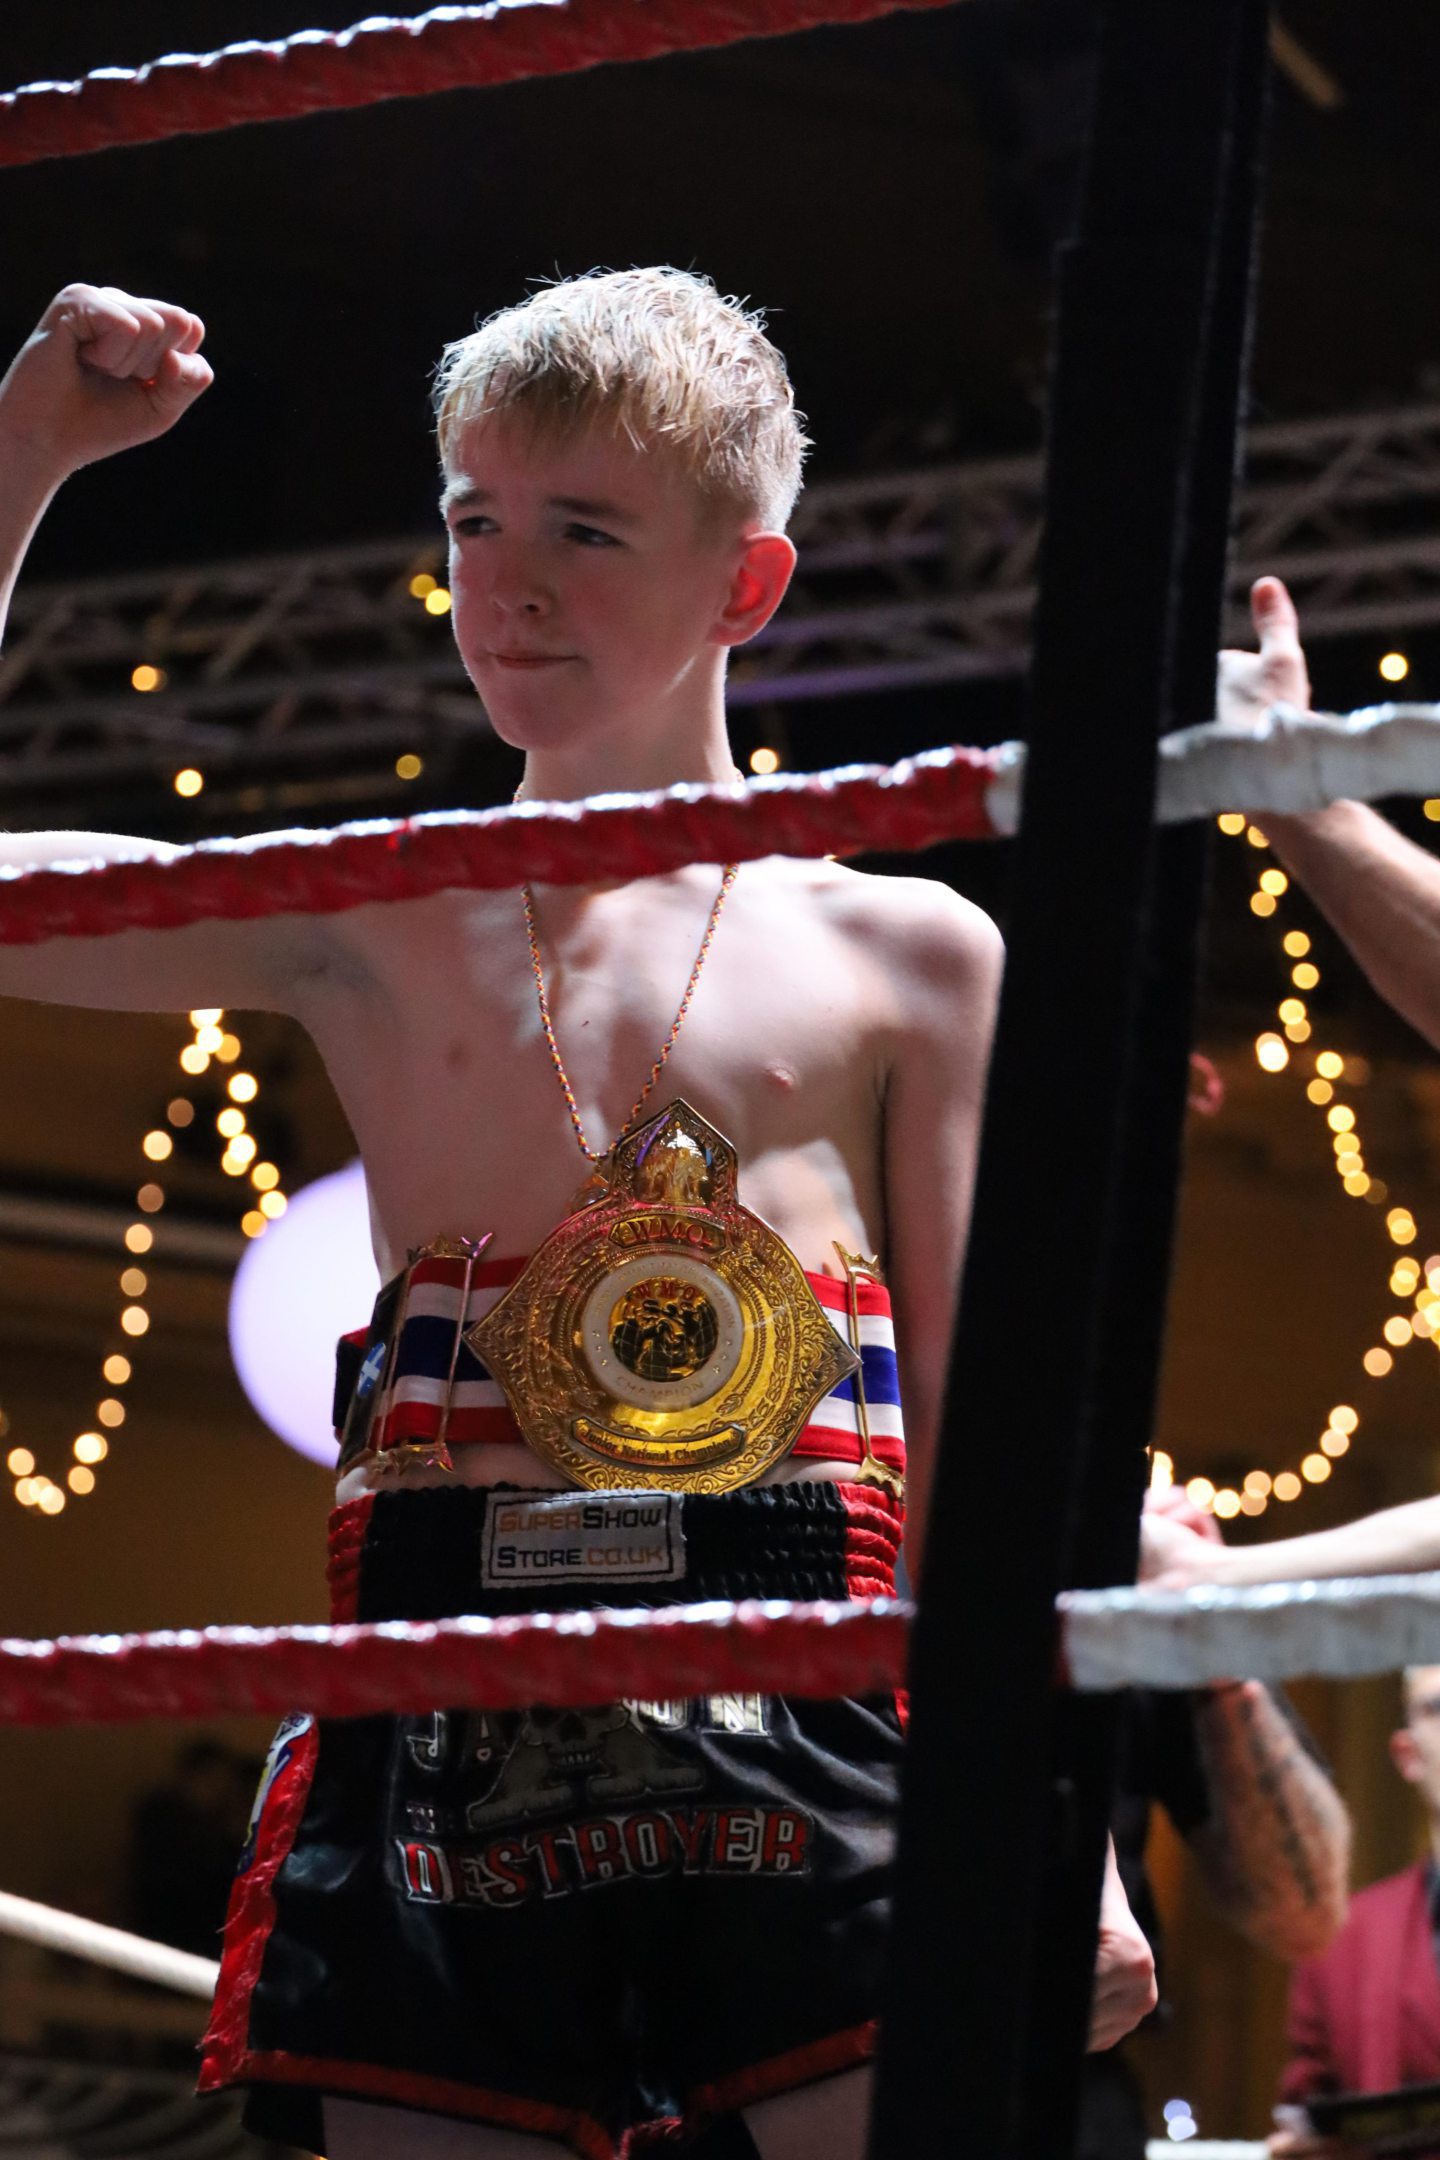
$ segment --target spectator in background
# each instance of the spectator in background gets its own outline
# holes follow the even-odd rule
[[[1440,1904],[1440,1666],[1409,1668],[1403,1678],[1405,1723],[1391,1736],[1391,1754],[1399,1774],[1415,1787],[1427,1813],[1430,1857],[1357,1893],[1344,1926],[1326,1953],[1298,1965],[1292,1979],[1282,2100],[1293,2105],[1324,2094],[1374,2092],[1440,2081],[1440,1963],[1437,1959],[1437,1908]],[[1289,2160],[1337,2160],[1358,2148],[1300,2131],[1279,2131],[1270,2140],[1271,2153]]]
[[[203,1737],[189,1744],[178,1756],[169,1782],[141,1797],[133,1817],[130,1848],[130,1901],[136,1928],[143,1935],[207,1957],[216,1957],[237,1853],[244,1832],[247,1798],[242,1782],[243,1764],[226,1745]]]

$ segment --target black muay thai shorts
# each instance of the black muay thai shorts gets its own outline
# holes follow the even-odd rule
[[[891,1887],[902,1707],[892,1697],[831,1701],[724,1695],[587,1709],[284,1721],[271,1749],[230,1903],[219,1990],[203,2049],[202,2090],[250,2084],[247,2123],[267,2137],[323,2152],[322,2098],[344,2096],[539,2133],[592,2160],[679,2149],[747,2104],[855,2065],[872,2055]],[[873,1487],[802,1481],[719,1496],[456,1488],[388,1491],[345,1504],[332,1517],[331,1574],[335,1618],[374,1621],[763,1597],[834,1598],[891,1594],[902,1519],[897,1504]]]

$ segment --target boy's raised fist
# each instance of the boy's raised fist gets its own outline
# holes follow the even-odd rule
[[[213,380],[212,371],[198,351],[205,329],[198,317],[172,304],[131,296],[116,288],[72,283],[56,295],[0,385],[0,435],[15,449],[53,469],[57,478],[108,455],[155,438],[169,429]]]

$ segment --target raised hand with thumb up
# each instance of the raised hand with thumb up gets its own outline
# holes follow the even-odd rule
[[[1227,650],[1220,653],[1216,716],[1223,725],[1251,732],[1268,708],[1280,703],[1308,711],[1311,693],[1296,611],[1287,589],[1279,578],[1269,576],[1258,579],[1251,589],[1251,613],[1259,644],[1258,652]]]

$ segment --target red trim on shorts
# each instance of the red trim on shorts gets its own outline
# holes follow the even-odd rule
[[[351,1623],[357,1619],[361,1563],[365,1539],[376,1496],[373,1491],[333,1508],[328,1519],[326,1574],[330,1598],[331,1624]]]
[[[675,2143],[680,2132],[692,2133],[708,2120],[861,2065],[875,2056],[879,2025],[872,2021],[761,2062],[694,2091],[685,2119],[661,2118],[629,2129],[617,2144],[599,2121],[581,2111],[446,2079],[362,2063],[297,2055],[286,2051],[242,2050],[223,2077],[212,2074],[208,2057],[199,2090],[210,2091],[230,2083],[263,2083],[292,2086],[547,2136],[562,2141],[582,2160],[633,2160]]]
[[[241,2082],[298,2086],[334,2096],[361,2099],[499,2127],[513,2128],[563,2141],[582,2160],[621,2160],[622,2152],[600,2122],[583,2112],[442,2078],[364,2063],[297,2055],[286,2051],[246,2051],[225,2079],[202,2080],[200,2090],[213,2090],[218,2083]]]
[[[852,1598],[896,1595],[895,1566],[905,1522],[904,1501],[884,1488],[843,1483],[838,1488],[847,1510],[845,1565],[847,1594]],[[908,1690],[895,1690],[894,1702],[902,1736],[908,1731],[909,1709]]]
[[[197,2090],[208,2091],[235,2080],[248,2053],[247,2043],[251,2000],[275,1922],[274,1879],[293,1845],[306,1806],[318,1756],[319,1732],[314,1720],[289,1737],[294,1753],[275,1774],[254,1831],[254,1852],[250,1864],[232,1883],[225,1924],[220,1971],[208,2025],[201,2045],[202,2063]]]
[[[872,1529],[863,1523],[852,1521],[847,1533],[846,1548],[846,1572],[862,1571],[881,1576],[888,1574],[893,1578],[897,1544],[890,1531]]]
[[[844,1560],[847,1592],[850,1596],[895,1595],[894,1571],[903,1532],[905,1516],[903,1502],[884,1487],[836,1481],[846,1512]]]
[[[687,2129],[694,2130],[709,2119],[754,2104],[778,2094],[851,2069],[874,2057],[878,2043],[879,2021],[874,2020],[766,2060],[693,2091],[685,2120]]]

